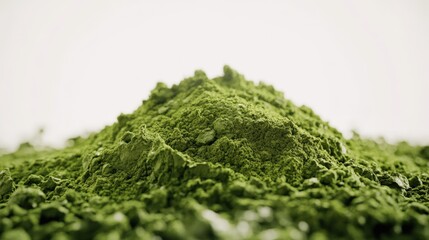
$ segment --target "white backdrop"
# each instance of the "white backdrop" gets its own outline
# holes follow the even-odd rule
[[[296,103],[308,105],[334,126],[347,133],[354,128],[367,137],[385,136],[390,142],[402,139],[425,144],[429,144],[429,1],[400,1],[396,0],[362,1],[249,1],[184,1],[24,1],[0,0],[0,148],[15,148],[20,141],[33,138],[38,128],[45,127],[44,142],[59,146],[69,137],[101,129],[104,125],[113,123],[120,112],[129,113],[141,104],[158,81],[164,81],[171,85],[192,74],[195,69],[203,69],[211,77],[221,75],[223,64],[228,64],[252,80],[262,80],[273,85]]]

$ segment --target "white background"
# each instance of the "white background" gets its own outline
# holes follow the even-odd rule
[[[69,137],[101,129],[104,125],[113,123],[120,112],[129,113],[138,107],[158,81],[164,81],[170,85],[193,73],[195,69],[203,69],[211,77],[222,74],[222,66],[227,63],[253,81],[262,80],[273,85],[296,103],[308,105],[334,126],[347,133],[354,128],[367,137],[385,136],[390,142],[405,139],[415,143],[429,144],[429,1],[399,1],[395,0],[377,1],[249,1],[205,1],[201,0],[191,1],[17,1],[0,0],[0,147],[13,149],[20,141],[34,138],[38,128],[45,127],[44,142],[58,147]]]

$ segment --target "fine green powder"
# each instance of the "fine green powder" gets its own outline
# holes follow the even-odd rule
[[[308,107],[295,105],[271,86],[261,83],[256,85],[226,66],[222,77],[208,79],[203,71],[196,71],[195,75],[170,88],[160,82],[135,113],[120,115],[116,123],[85,138],[73,138],[68,148],[36,150],[29,144],[23,144],[16,152],[0,155],[0,239],[263,239],[429,239],[429,147],[411,146],[404,142],[394,145],[385,142],[362,139],[356,134],[350,139],[345,139],[342,134],[321,119]]]

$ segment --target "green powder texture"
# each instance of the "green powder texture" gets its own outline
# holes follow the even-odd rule
[[[429,239],[429,147],[412,146],[404,142],[394,145],[378,140],[363,139],[357,134],[348,140],[306,106],[296,106],[271,86],[245,80],[243,76],[226,66],[223,76],[209,80],[202,70],[171,88],[160,82],[135,113],[119,115],[116,123],[84,138],[73,138],[67,148],[36,150],[29,144],[23,144],[16,152],[0,155],[0,235],[2,239],[232,239]]]

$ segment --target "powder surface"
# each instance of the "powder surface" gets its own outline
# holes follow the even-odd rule
[[[71,139],[69,148],[36,150],[29,144],[24,144],[15,152],[0,156],[0,235],[2,239],[334,239],[429,239],[429,147],[411,146],[405,142],[393,145],[380,140],[365,140],[356,134],[350,139],[345,139],[342,134],[320,118],[308,107],[295,105],[272,87],[263,83],[254,84],[227,66],[222,77],[210,79],[201,70],[171,88],[160,82],[135,113],[119,115],[117,122],[88,137]]]

